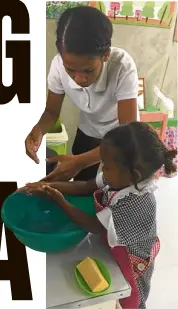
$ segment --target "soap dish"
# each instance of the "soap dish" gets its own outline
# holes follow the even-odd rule
[[[74,272],[75,278],[77,282],[79,287],[87,294],[90,296],[95,297],[105,295],[107,290],[109,289],[112,283],[112,281],[110,273],[107,267],[101,260],[94,258],[93,259],[97,265],[100,271],[104,277],[106,281],[107,281],[109,286],[101,292],[92,292],[85,281],[76,267],[75,268]]]

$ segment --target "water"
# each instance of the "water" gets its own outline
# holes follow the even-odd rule
[[[43,215],[39,216],[38,215],[38,219],[31,218],[30,216],[26,215],[22,217],[18,225],[19,227],[20,228],[30,232],[43,233],[66,233],[73,230],[77,228],[77,225],[71,222],[65,222],[61,220],[60,219],[60,215],[59,217],[55,217],[51,216],[51,211],[46,209],[47,210],[43,210]]]

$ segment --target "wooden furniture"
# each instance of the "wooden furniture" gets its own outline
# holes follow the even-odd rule
[[[143,122],[149,123],[151,126],[151,123],[160,122],[161,124],[160,128],[154,128],[155,130],[158,134],[161,140],[164,142],[165,136],[167,125],[168,119],[168,115],[164,113],[158,112],[140,112],[140,121]]]
[[[144,110],[146,107],[145,90],[145,82],[144,78],[139,78],[138,92],[137,103],[138,101],[139,110]]]

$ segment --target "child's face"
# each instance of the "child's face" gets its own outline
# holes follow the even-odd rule
[[[103,168],[102,168],[104,176],[106,180],[110,187],[117,189],[127,186],[131,184],[131,179],[129,171],[119,162],[118,154],[118,150],[108,142],[107,141],[103,141],[102,140],[100,149],[101,159],[103,164]]]

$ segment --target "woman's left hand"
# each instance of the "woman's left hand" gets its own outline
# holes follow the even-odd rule
[[[60,163],[49,175],[42,179],[42,181],[68,181],[78,174],[84,167],[82,166],[78,156],[76,155],[61,155],[57,156],[51,157],[47,159],[47,162],[51,163],[58,162]]]

